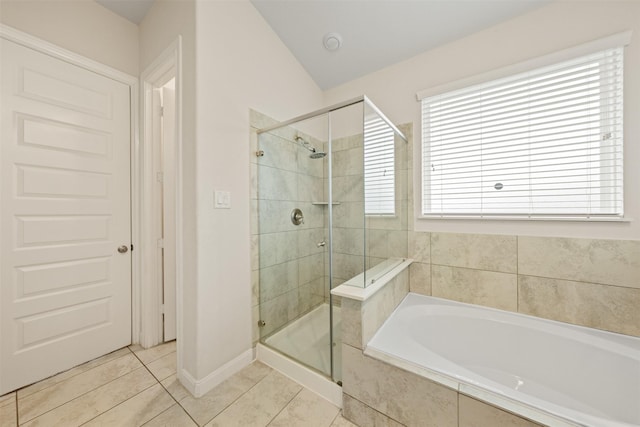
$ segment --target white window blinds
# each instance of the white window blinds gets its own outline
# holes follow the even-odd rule
[[[601,216],[622,217],[623,210],[623,48],[615,48],[501,79],[422,99],[423,177],[422,211],[425,216],[475,216],[574,217],[585,218]]]
[[[364,129],[364,180],[365,202],[365,215],[395,215],[395,195],[394,142],[394,131],[386,122],[376,115],[365,118]]]

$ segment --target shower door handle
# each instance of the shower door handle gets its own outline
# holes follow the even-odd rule
[[[317,246],[318,248],[323,247],[327,244],[326,243],[325,241],[320,241],[322,242],[317,243]]]

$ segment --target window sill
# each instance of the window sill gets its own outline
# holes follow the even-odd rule
[[[553,221],[576,222],[604,222],[627,223],[633,222],[633,218],[623,217],[588,217],[556,216],[512,216],[506,215],[502,216],[498,215],[488,215],[484,216],[476,215],[422,215],[417,217],[418,220],[461,220],[484,221]]]

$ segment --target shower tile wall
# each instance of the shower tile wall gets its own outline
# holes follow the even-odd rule
[[[323,302],[324,298],[324,250],[316,244],[324,239],[324,207],[311,204],[323,198],[323,161],[310,159],[306,150],[295,143],[294,138],[299,134],[295,129],[286,128],[260,135],[258,144],[258,136],[252,131],[251,163],[252,197],[251,227],[252,237],[252,272],[254,331],[254,342],[262,335],[269,334]],[[252,110],[251,123],[254,131],[274,123],[274,121]],[[300,208],[304,214],[304,223],[298,226],[292,223],[290,218],[293,208]],[[312,145],[321,147],[323,143],[305,135],[304,136]],[[264,157],[255,157],[256,150],[264,150]],[[258,329],[257,320],[265,321],[265,326]]]

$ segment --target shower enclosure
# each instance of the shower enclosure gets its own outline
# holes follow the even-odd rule
[[[364,287],[408,255],[408,172],[410,155],[406,137],[366,97],[362,96],[322,110],[258,130],[254,173],[257,184],[253,223],[258,257],[254,262],[259,274],[258,295],[260,342],[339,383],[341,378],[340,299],[331,295],[330,290],[343,283]]]

